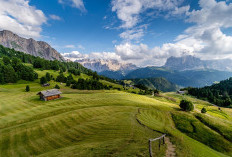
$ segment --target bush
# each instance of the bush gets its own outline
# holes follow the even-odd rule
[[[194,106],[191,101],[186,100],[182,100],[180,103],[180,108],[184,110],[185,111],[193,111],[194,110]]]
[[[71,84],[72,83],[68,80],[66,83],[66,85],[68,88]]]
[[[40,82],[40,84],[44,84],[48,82],[47,81],[46,77],[41,77]]]
[[[205,107],[204,107],[201,109],[201,113],[206,113],[207,111]]]
[[[60,86],[56,84],[54,88],[59,89],[60,89]]]
[[[27,85],[25,91],[28,92],[30,91],[30,89],[29,85]]]

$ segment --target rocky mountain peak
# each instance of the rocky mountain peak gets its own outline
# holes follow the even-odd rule
[[[4,31],[0,31],[0,44],[4,46],[9,48],[13,48],[18,51],[20,51],[25,53],[30,54],[34,56],[38,56],[45,59],[50,60],[56,60],[63,61],[65,60],[61,54],[59,53],[47,43],[42,41],[37,41],[31,38],[27,39],[19,36],[10,31],[6,30],[2,30]]]
[[[78,62],[87,68],[91,69],[91,70],[99,72],[106,71],[129,71],[137,69],[136,65],[129,63],[122,63],[116,60],[111,59],[113,60],[95,59],[81,59],[76,61]]]
[[[195,70],[206,69],[210,69],[222,71],[232,71],[232,60],[228,59],[214,60],[202,60],[198,58],[193,56],[187,55],[188,56],[176,57],[172,57],[168,58],[164,67],[174,70],[184,71],[185,70]]]

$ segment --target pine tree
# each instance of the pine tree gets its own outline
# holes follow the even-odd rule
[[[29,85],[27,85],[25,90],[27,91],[25,92],[29,92],[30,90],[30,89]]]
[[[45,77],[41,77],[40,82],[40,84],[44,84],[48,82],[47,81]]]

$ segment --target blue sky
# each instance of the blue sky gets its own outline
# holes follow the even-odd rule
[[[8,29],[24,37],[30,37],[48,42],[50,44],[61,53],[65,53],[65,57],[73,60],[87,58],[116,59],[120,61],[134,63],[139,66],[156,65],[161,65],[171,56],[194,55],[203,59],[216,59],[231,58],[232,40],[232,7],[231,0],[140,0],[0,0],[0,21],[1,19],[0,29]]]
[[[73,50],[78,50],[84,53],[108,51],[113,52],[115,44],[120,44],[123,40],[118,36],[124,29],[118,29],[121,21],[117,19],[116,14],[112,12],[112,5],[110,0],[84,0],[84,4],[86,9],[84,12],[79,9],[66,4],[62,4],[58,3],[58,0],[50,0],[48,1],[44,0],[40,1],[36,0],[31,0],[30,4],[43,11],[47,15],[55,15],[60,17],[60,20],[52,20],[42,26],[41,40],[44,40],[50,43],[60,52],[69,52]],[[171,42],[190,25],[186,23],[181,18],[175,19],[166,19],[162,17],[157,17],[150,20],[148,16],[145,21],[140,24],[149,24],[149,25],[144,36],[141,40],[150,46],[160,46],[164,43]],[[69,45],[73,45],[76,48],[65,48]],[[193,0],[188,0],[189,3],[193,3]],[[107,29],[107,26],[112,27]],[[197,6],[197,3],[194,4]]]

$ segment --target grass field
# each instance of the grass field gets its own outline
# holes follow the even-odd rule
[[[4,157],[13,156],[55,156],[84,156],[149,156],[148,139],[158,137],[165,133],[170,137],[172,143],[176,145],[176,152],[178,156],[208,157],[232,155],[230,148],[231,143],[230,138],[232,112],[231,109],[222,109],[222,112],[212,111],[217,109],[206,103],[187,96],[187,99],[194,100],[197,109],[191,113],[184,113],[179,110],[178,102],[182,99],[181,96],[171,93],[163,93],[166,95],[174,98],[178,101],[174,102],[160,97],[143,96],[126,92],[114,90],[104,91],[83,91],[71,89],[65,86],[65,84],[60,84],[62,93],[62,99],[46,102],[40,101],[36,94],[42,90],[53,88],[58,83],[51,81],[51,87],[46,88],[39,86],[38,81],[30,82],[21,81],[16,84],[0,85],[0,156]],[[224,142],[230,146],[220,143],[226,150],[216,149],[204,141],[197,138],[203,136],[201,128],[205,134],[212,133],[206,138],[210,138],[216,135],[217,139]],[[178,126],[189,124],[192,121],[196,122],[196,125],[200,126],[198,131],[194,132],[194,136],[189,135]],[[201,107],[206,105],[212,109],[203,116],[204,120],[199,121],[196,117]],[[164,156],[166,146],[163,146],[159,152],[157,143],[153,143],[154,156]],[[24,91],[27,84],[30,84],[31,92]],[[46,73],[46,71],[37,71],[40,77]],[[186,121],[180,120],[184,116],[191,117]],[[222,133],[218,133],[217,128],[223,127]],[[138,124],[139,121],[146,126]],[[172,118],[175,114],[177,118]],[[54,72],[55,77],[58,74]],[[88,77],[84,75],[80,77]]]

